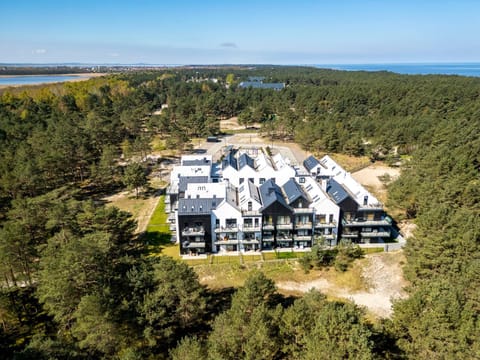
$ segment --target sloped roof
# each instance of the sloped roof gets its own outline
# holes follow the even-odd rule
[[[238,170],[240,170],[245,166],[247,165],[254,169],[254,161],[248,154],[244,153],[243,154],[239,156],[237,163],[238,167]]]
[[[328,193],[337,205],[349,197],[349,195],[345,189],[336,181],[333,179],[329,179],[327,185],[327,193]]]
[[[178,205],[178,215],[201,215],[210,214],[212,210],[213,210],[224,200],[220,198],[198,198],[190,199],[180,198]]]
[[[250,181],[247,181],[248,185],[250,194],[250,197],[256,201],[261,204],[261,202],[260,193],[258,188],[255,184]]]
[[[303,163],[304,167],[309,171],[310,171],[317,166],[321,164],[320,163],[314,156],[310,156],[304,160]]]
[[[288,204],[290,205],[291,204],[299,198],[301,197],[308,200],[307,196],[305,194],[300,186],[294,179],[290,179],[283,185],[283,189],[287,199],[286,199]]]
[[[273,179],[270,179],[260,186],[260,194],[262,201],[263,206],[262,206],[261,210],[267,208],[275,202],[278,202],[287,208],[289,207],[284,198],[281,191],[280,187],[271,180]]]
[[[222,169],[224,169],[228,167],[229,166],[234,167],[232,168],[237,169],[237,160],[234,155],[233,151],[228,152],[222,162]]]

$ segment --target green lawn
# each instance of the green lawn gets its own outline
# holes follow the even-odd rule
[[[171,243],[171,234],[167,220],[168,214],[165,213],[165,208],[164,195],[161,195],[157,206],[151,217],[145,233],[144,238],[147,244],[148,253],[153,256],[166,255],[176,258],[179,258],[179,246]]]

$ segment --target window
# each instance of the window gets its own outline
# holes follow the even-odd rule
[[[239,184],[243,184],[244,182],[244,178],[240,178],[239,180]]]
[[[332,223],[334,218],[333,214],[330,214],[329,217],[329,223]]]
[[[364,206],[368,204],[368,196],[364,196],[363,204]]]
[[[252,203],[250,200],[248,203],[248,211],[252,211]]]
[[[260,178],[259,181],[260,186],[261,184],[265,183],[265,178]]]
[[[305,178],[304,177],[300,177],[299,182],[299,183],[303,184],[301,183],[305,183]]]
[[[253,183],[254,183],[254,178],[249,178],[248,180]]]

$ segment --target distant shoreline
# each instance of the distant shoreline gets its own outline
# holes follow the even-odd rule
[[[30,84],[24,83],[26,84],[6,84],[4,85],[0,84],[0,89],[4,89],[6,88],[13,87],[36,86],[46,84],[52,84],[66,82],[74,82],[83,81],[87,80],[91,78],[104,76],[108,73],[67,73],[63,74],[47,74],[25,75],[0,75],[0,78],[8,78],[25,77],[25,78],[29,77],[33,78],[40,77],[75,77],[64,81],[52,82],[46,82]]]

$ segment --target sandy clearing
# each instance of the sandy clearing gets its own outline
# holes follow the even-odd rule
[[[352,291],[343,287],[339,287],[325,279],[321,278],[305,282],[288,281],[284,282],[279,282],[275,285],[281,290],[304,293],[314,288],[330,296],[343,298],[354,302],[358,305],[366,307],[370,312],[379,317],[389,317],[392,313],[392,300],[406,297],[404,288],[408,284],[403,277],[402,264],[404,258],[402,250],[395,252],[371,254],[366,256],[367,262],[363,269],[362,274],[367,286],[367,291]]]
[[[363,185],[366,186],[370,186],[376,188],[381,189],[385,186],[379,178],[387,173],[394,181],[400,174],[400,169],[391,167],[384,165],[375,163],[363,169],[356,172],[352,173],[352,177]]]
[[[137,222],[137,227],[134,233],[139,234],[145,231],[152,215],[158,204],[160,196],[156,195],[145,199],[132,199],[132,192],[124,191],[101,199],[112,205],[120,208],[120,209],[131,213]]]

